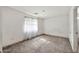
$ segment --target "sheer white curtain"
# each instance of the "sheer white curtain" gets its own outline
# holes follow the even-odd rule
[[[25,18],[24,26],[24,30],[25,36],[26,38],[30,38],[37,35],[38,29],[38,23],[37,19],[33,18],[27,18],[29,17]]]

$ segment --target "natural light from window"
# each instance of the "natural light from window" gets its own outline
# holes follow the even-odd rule
[[[37,19],[33,18],[30,18],[26,17],[24,23],[24,33],[34,33],[38,32],[38,23]]]

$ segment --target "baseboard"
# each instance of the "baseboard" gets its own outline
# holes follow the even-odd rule
[[[56,37],[64,39],[69,39],[69,38],[61,36],[52,35],[45,33],[43,35],[51,36],[52,37]]]
[[[12,46],[22,42],[27,41],[25,39],[14,43],[10,45],[5,46],[2,48],[3,50]]]
[[[44,35],[46,34],[40,34],[35,36],[30,38],[31,39]]]

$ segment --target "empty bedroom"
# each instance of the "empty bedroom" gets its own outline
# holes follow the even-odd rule
[[[69,15],[70,14],[71,6],[2,6],[4,7],[0,7],[1,8],[2,24],[2,51],[4,53],[69,53],[73,52],[74,49],[71,47],[73,47],[69,39],[69,35],[70,31],[69,33],[70,26],[69,28],[70,24]]]

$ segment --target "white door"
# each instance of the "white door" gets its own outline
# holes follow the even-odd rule
[[[74,45],[74,51],[77,52],[78,52],[78,25],[77,21],[78,23],[77,18],[77,7],[75,7],[74,12],[74,20],[72,21],[74,21],[73,25],[74,35],[74,43],[73,41]]]
[[[2,23],[1,25],[2,21],[2,17],[1,10],[1,6],[0,9],[0,52],[2,52],[2,25],[1,27]]]
[[[77,24],[77,7],[72,7],[70,13],[71,11],[70,16],[70,36],[69,37],[71,38],[69,38],[73,52],[78,52],[78,37]]]

